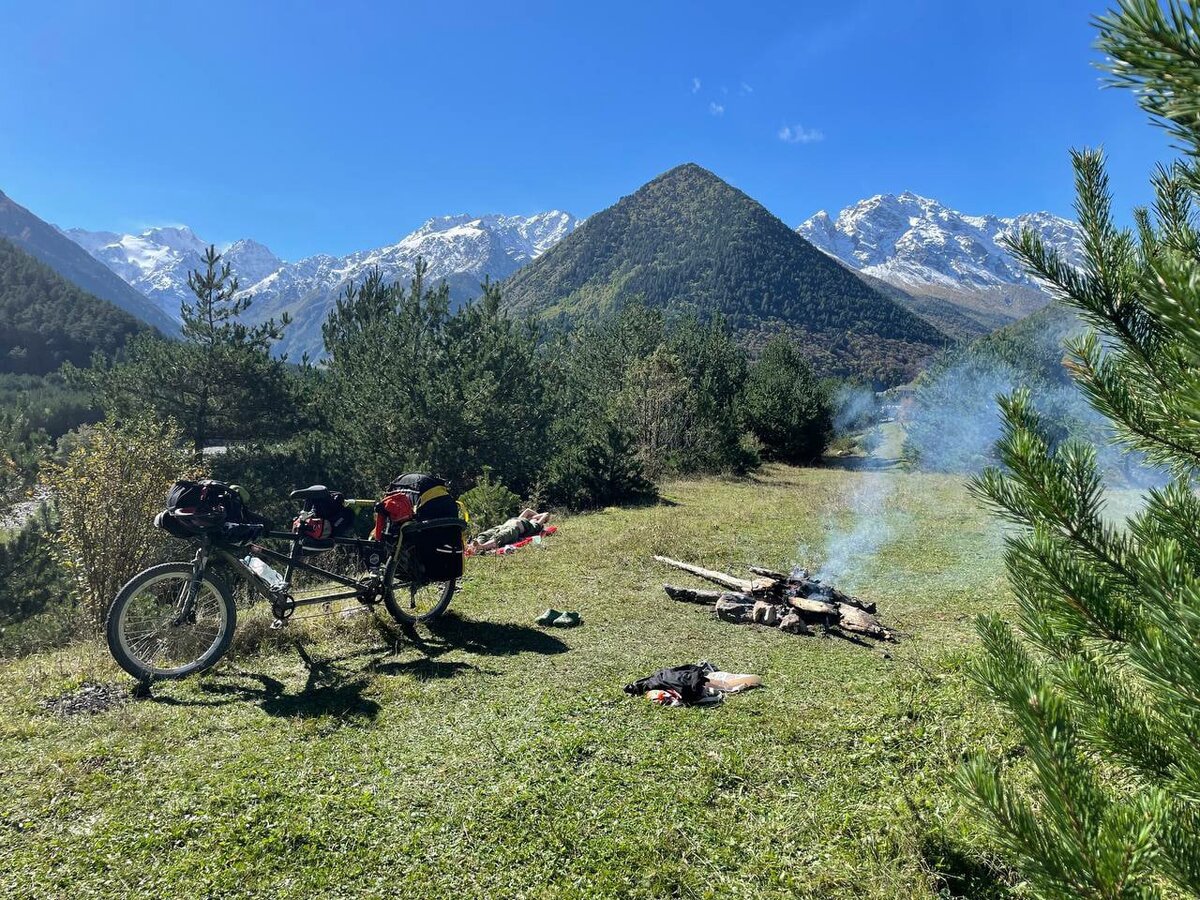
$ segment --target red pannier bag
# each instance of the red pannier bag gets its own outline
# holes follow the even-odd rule
[[[375,526],[372,538],[377,541],[382,540],[385,530],[389,533],[394,533],[395,527],[414,518],[414,508],[411,500],[405,491],[397,491],[385,495],[375,506]]]

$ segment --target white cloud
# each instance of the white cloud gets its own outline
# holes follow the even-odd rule
[[[710,102],[709,107],[710,114],[714,116],[722,116],[725,111],[724,105],[718,103],[714,101],[715,102]]]
[[[752,94],[755,90],[749,84],[743,81],[740,85],[740,93],[744,95]]]
[[[784,126],[777,132],[779,140],[791,144],[806,144],[824,140],[824,133],[815,128],[807,129],[798,124],[793,126]]]
[[[701,80],[697,77],[693,77],[692,82],[692,93],[695,94],[700,90],[701,86]]]

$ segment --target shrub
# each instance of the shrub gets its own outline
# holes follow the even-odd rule
[[[520,506],[520,498],[497,480],[492,478],[492,471],[490,467],[484,467],[483,473],[475,486],[463,494],[460,498],[467,509],[473,526],[477,531],[490,528],[517,514]]]
[[[547,481],[547,493],[552,502],[575,509],[596,508],[630,501],[649,500],[657,495],[656,487],[645,475],[635,455],[635,444],[628,432],[615,423],[601,421],[573,440],[566,441],[550,463]]]
[[[61,524],[53,540],[56,554],[71,576],[81,603],[85,629],[99,631],[103,626],[109,603],[127,579],[151,563],[166,544],[165,535],[154,528],[153,517],[163,508],[165,495],[174,480],[201,475],[194,458],[181,446],[182,433],[173,425],[161,425],[143,417],[121,425],[105,422],[89,428],[59,462],[48,466],[48,483],[57,498]]]
[[[66,573],[49,552],[50,536],[57,526],[57,517],[51,504],[44,504],[13,534],[0,544],[0,655],[29,652],[62,643],[69,634],[74,607],[70,593],[71,583]]]

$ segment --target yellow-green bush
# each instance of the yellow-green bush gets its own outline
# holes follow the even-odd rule
[[[182,447],[180,429],[142,418],[120,425],[104,422],[89,428],[59,462],[48,467],[47,481],[57,499],[61,525],[53,541],[56,554],[71,575],[81,603],[85,629],[100,630],[109,604],[126,579],[153,562],[165,542],[165,535],[154,528],[153,517],[163,509],[166,492],[174,480],[201,475],[196,459]]]

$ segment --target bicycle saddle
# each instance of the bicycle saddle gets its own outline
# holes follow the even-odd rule
[[[332,493],[330,489],[323,485],[313,485],[302,489],[293,490],[288,496],[292,499],[300,499],[304,500],[315,499],[325,497]]]

